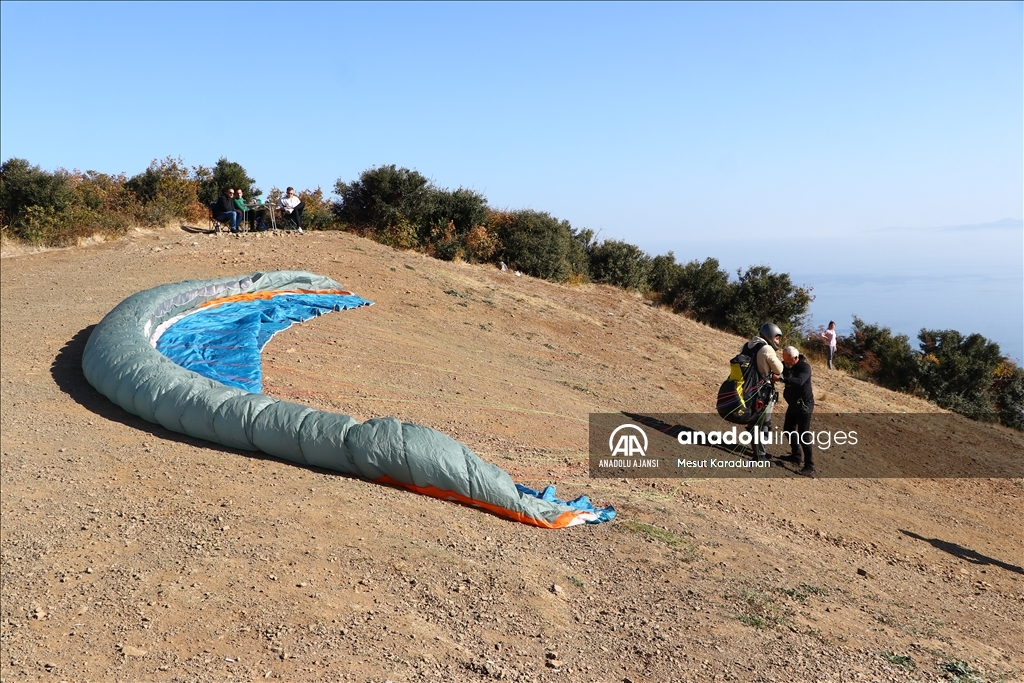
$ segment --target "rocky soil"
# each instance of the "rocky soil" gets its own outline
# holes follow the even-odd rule
[[[2,262],[0,527],[0,678],[4,681],[691,681],[1010,681],[1024,678],[1024,487],[1022,479],[591,479],[586,465],[589,412],[707,412],[740,339],[672,314],[636,296],[603,286],[562,286],[485,266],[442,262],[390,249],[348,234],[206,235],[169,227],[81,248],[32,253],[6,246]],[[364,419],[389,414],[447,432],[534,489],[554,482],[563,498],[583,494],[620,512],[612,523],[554,531],[530,528],[469,508],[184,437],[129,415],[95,392],[82,378],[79,359],[91,329],[119,300],[162,283],[285,268],[310,270],[331,276],[376,305],[322,317],[277,335],[264,352],[266,393]],[[815,366],[819,412],[937,412],[933,406]],[[977,453],[1024,441],[1019,434],[950,416],[963,443]],[[892,448],[948,448],[948,439],[896,430]]]

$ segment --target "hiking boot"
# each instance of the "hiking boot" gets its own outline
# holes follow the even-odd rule
[[[814,478],[815,474],[815,467],[806,466],[799,470],[797,474],[811,478]]]
[[[792,463],[799,464],[802,462],[801,456],[796,454],[791,454],[780,457],[779,460]]]

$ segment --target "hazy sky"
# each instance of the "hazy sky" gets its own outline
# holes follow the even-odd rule
[[[272,186],[331,187],[374,165],[395,164],[417,169],[443,187],[476,188],[496,207],[539,209],[658,254],[672,249],[680,261],[715,256],[732,269],[763,261],[816,288],[815,319],[832,317],[847,327],[852,313],[916,336],[916,324],[878,306],[878,296],[845,279],[840,298],[810,276],[896,276],[917,270],[949,286],[950,276],[984,277],[994,261],[1006,288],[998,305],[948,304],[929,327],[967,326],[993,337],[1019,359],[1024,345],[1024,67],[1024,12],[1020,2],[953,4],[460,4],[82,4],[2,3],[0,157],[24,157],[41,167],[140,173],[155,157],[180,156],[188,164],[212,165],[221,156],[240,162],[266,191]],[[898,288],[886,301],[895,311],[919,311],[931,285]],[[986,225],[1009,217],[1015,225],[954,232],[945,227]]]

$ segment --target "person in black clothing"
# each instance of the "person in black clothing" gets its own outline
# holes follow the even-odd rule
[[[214,205],[212,210],[215,220],[229,224],[232,233],[237,233],[241,216],[234,203],[233,193],[233,189],[226,189]]]
[[[810,433],[810,425],[814,404],[814,399],[811,378],[812,374],[810,365],[795,347],[789,346],[784,349],[782,362],[785,367],[781,380],[785,385],[783,396],[788,406],[785,417],[784,430],[787,434],[791,447],[791,455],[782,459],[797,463],[801,462],[800,450],[802,446],[803,456],[803,467],[799,473],[805,476],[813,476],[815,472],[812,450],[813,434]]]

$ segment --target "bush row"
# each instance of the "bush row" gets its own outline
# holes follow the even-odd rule
[[[64,246],[98,233],[110,235],[123,234],[131,225],[161,225],[173,220],[200,221],[209,215],[208,207],[225,188],[242,188],[251,198],[262,194],[240,165],[222,158],[211,168],[197,166],[190,169],[181,160],[169,157],[163,160],[154,160],[146,170],[134,176],[110,175],[93,171],[46,171],[24,159],[10,158],[0,166],[0,224],[5,235],[37,244],[52,246]]]
[[[766,265],[752,266],[733,277],[713,258],[677,263],[673,252],[652,257],[636,246],[620,240],[597,240],[592,230],[575,228],[543,211],[492,209],[483,195],[470,189],[441,189],[417,171],[390,165],[367,169],[356,180],[335,182],[336,201],[325,198],[320,188],[298,192],[305,205],[304,224],[307,229],[351,231],[397,248],[416,249],[445,260],[503,263],[526,274],[559,282],[600,282],[641,293],[703,323],[747,337],[753,336],[764,321],[777,322],[789,339],[800,339],[811,354],[820,349],[820,336],[803,329],[812,289],[796,286],[787,273],[775,273]],[[156,160],[141,174],[111,176],[93,171],[44,171],[22,159],[8,159],[0,168],[0,221],[5,234],[35,243],[63,245],[96,233],[120,234],[134,224],[159,225],[171,220],[200,221],[208,215],[208,206],[225,187],[242,188],[250,198],[263,194],[241,165],[222,158],[212,167],[186,167],[179,158]],[[998,346],[978,334],[964,337],[955,331],[920,331],[920,351],[911,348],[908,338],[854,318],[854,333],[840,340],[837,366],[890,388],[923,396],[944,407],[977,419],[994,420],[1024,430],[1024,372],[1000,354]],[[282,192],[273,187],[266,199],[275,203]]]
[[[371,168],[349,183],[339,179],[334,186],[337,201],[327,199],[320,188],[298,192],[305,204],[304,219],[306,229],[340,229],[353,231],[394,247],[420,250],[442,259],[503,263],[526,274],[559,282],[599,282],[641,292],[707,324],[750,337],[764,320],[774,320],[785,329],[799,329],[811,300],[809,290],[794,286],[787,274],[774,273],[766,266],[753,266],[732,280],[714,259],[678,264],[672,252],[653,258],[634,245],[618,240],[597,240],[592,230],[573,228],[569,222],[535,210],[495,210],[481,193],[465,188],[441,189],[417,171],[391,165]],[[146,170],[132,177],[107,175],[93,171],[45,171],[23,159],[10,158],[0,168],[0,220],[5,234],[37,244],[66,245],[98,232],[117,235],[136,224],[159,225],[175,219],[196,222],[208,217],[208,207],[226,187],[242,188],[250,199],[263,193],[241,165],[222,158],[212,167],[187,167],[181,159],[154,160]],[[274,187],[267,200],[276,202],[281,192]]]

